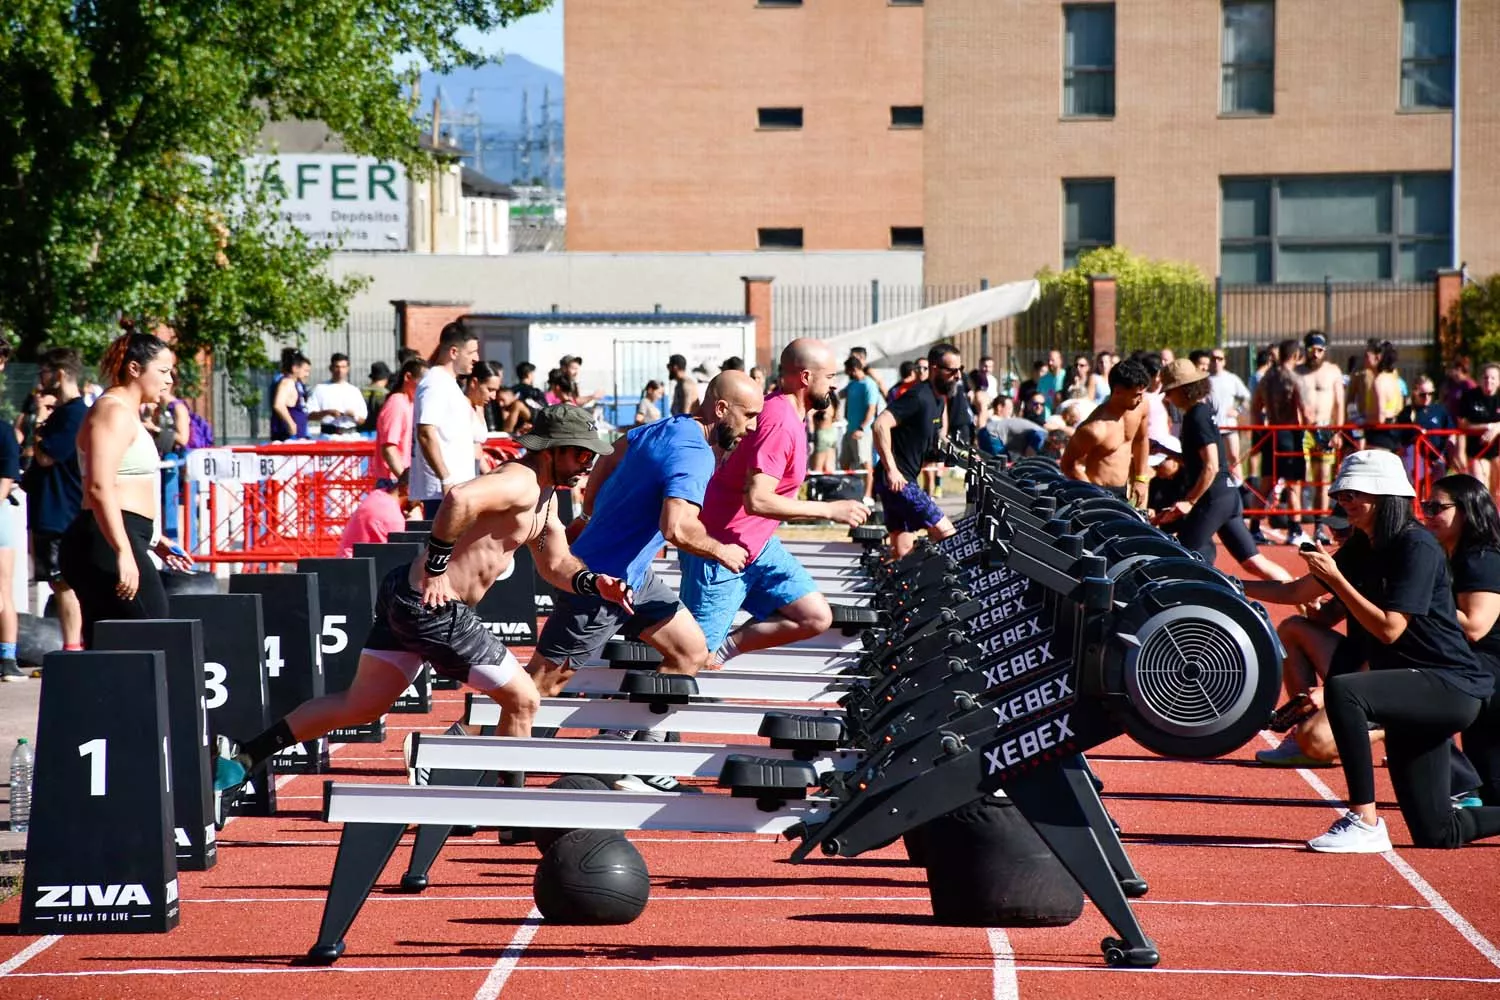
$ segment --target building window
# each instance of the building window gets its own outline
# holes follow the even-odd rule
[[[804,245],[803,228],[758,228],[757,233],[758,248],[766,250],[802,249]]]
[[[892,128],[921,128],[924,123],[924,108],[920,105],[915,106],[891,106],[890,111],[890,123]]]
[[[1447,109],[1453,107],[1455,25],[1454,0],[1402,0],[1402,47],[1400,105],[1403,109]]]
[[[765,130],[794,130],[803,128],[803,109],[799,107],[768,107],[758,109],[758,128]]]
[[[1112,246],[1114,242],[1114,183],[1112,179],[1099,180],[1064,180],[1064,228],[1063,261],[1065,269],[1075,267],[1081,253],[1094,248]]]
[[[761,7],[802,7],[802,0],[757,0],[756,6]]]
[[[1269,0],[1224,0],[1221,61],[1222,75],[1221,110],[1230,114],[1272,114],[1274,104],[1274,74],[1275,26],[1274,3]]]
[[[889,6],[921,6],[924,4],[924,0],[888,0]]]
[[[890,230],[890,245],[892,250],[921,250],[924,246],[924,234],[923,227],[901,227],[893,226]]]
[[[1063,87],[1063,114],[1067,117],[1113,117],[1115,109],[1115,4],[1065,5],[1063,9],[1065,22]]]
[[[1423,174],[1227,179],[1221,181],[1221,273],[1226,282],[1245,283],[1397,280],[1429,280],[1433,271],[1451,264],[1451,174]]]

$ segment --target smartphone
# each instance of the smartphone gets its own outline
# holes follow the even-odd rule
[[[1303,692],[1275,710],[1267,728],[1274,732],[1285,732],[1289,730],[1315,711],[1315,707],[1307,694]]]
[[[1314,542],[1305,541],[1299,544],[1299,551],[1306,552],[1317,551],[1317,546]]]

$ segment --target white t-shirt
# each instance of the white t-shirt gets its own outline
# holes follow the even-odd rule
[[[327,382],[316,385],[310,394],[307,406],[309,413],[324,411],[338,411],[341,415],[333,418],[320,418],[319,425],[332,424],[336,426],[339,433],[355,431],[368,415],[367,405],[360,388],[348,381],[337,383]],[[353,417],[343,415],[349,412],[355,413]]]
[[[428,463],[419,441],[422,426],[434,426],[438,435],[438,448],[448,472],[450,486],[475,478],[475,468],[473,407],[446,368],[435,367],[430,369],[419,384],[414,403],[412,458],[410,469],[410,497],[421,500],[438,499],[443,495],[441,482]]]
[[[1245,403],[1249,402],[1250,392],[1238,375],[1224,368],[1217,374],[1209,376],[1211,402],[1214,410],[1215,422],[1219,427],[1232,427],[1239,421],[1232,415]]]

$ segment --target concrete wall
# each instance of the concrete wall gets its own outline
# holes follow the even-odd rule
[[[333,256],[333,274],[367,274],[375,280],[351,302],[351,313],[387,311],[392,300],[468,302],[473,312],[544,311],[555,305],[563,311],[649,311],[659,304],[667,311],[705,311],[743,313],[746,307],[742,276],[771,276],[777,283],[850,286],[878,280],[885,284],[921,284],[923,254],[916,252],[747,253],[703,254],[523,254],[495,257],[454,255],[343,253]]]

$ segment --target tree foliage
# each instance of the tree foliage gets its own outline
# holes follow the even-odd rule
[[[1052,336],[1054,340],[1034,346],[1086,353],[1091,347],[1087,334],[1090,305],[1089,275],[1110,275],[1116,279],[1117,293],[1116,314],[1117,348],[1123,353],[1169,347],[1178,352],[1214,345],[1216,335],[1214,286],[1195,264],[1147,259],[1118,246],[1084,251],[1075,267],[1057,273],[1046,267],[1035,275],[1041,284],[1044,307],[1036,312],[1043,328],[1033,332],[1040,337]]]
[[[1468,356],[1476,365],[1500,360],[1500,273],[1479,281],[1465,283],[1457,304],[1457,324],[1444,324],[1440,345],[1444,367],[1450,365],[1460,356]]]
[[[115,332],[120,314],[168,324],[189,349],[205,348],[234,373],[266,364],[261,335],[290,335],[308,323],[339,323],[357,282],[332,280],[325,269],[329,249],[313,245],[279,221],[270,195],[246,198],[233,174],[268,122],[291,119],[322,120],[352,152],[396,160],[420,177],[428,165],[405,86],[414,81],[418,60],[438,70],[480,63],[484,57],[459,43],[459,29],[489,30],[548,6],[551,0],[315,0],[7,0],[0,14],[0,327],[9,330],[23,359],[50,342],[80,346],[92,356]]]

